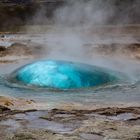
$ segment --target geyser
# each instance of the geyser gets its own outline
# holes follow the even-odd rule
[[[42,87],[48,88],[65,89],[70,89],[81,88],[92,87],[106,84],[111,83],[118,80],[118,79],[114,72],[103,68],[98,67],[80,63],[76,63],[64,61],[44,60],[40,61],[38,61],[24,66],[17,70],[12,74],[12,79],[15,79],[12,81],[15,81],[24,84],[24,85]]]

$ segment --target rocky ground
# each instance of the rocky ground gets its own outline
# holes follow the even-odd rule
[[[114,26],[94,27],[91,29],[85,29],[88,31],[81,31],[81,33],[86,33],[82,35],[84,39],[85,36],[85,40],[90,40],[88,44],[88,42],[84,44],[81,48],[85,51],[85,55],[90,59],[94,59],[95,58],[91,58],[96,55],[108,57],[118,57],[130,59],[139,60],[140,58],[140,38],[139,40],[140,32],[140,27],[139,25],[133,26],[135,25],[128,25],[124,26],[116,27]],[[40,43],[40,40],[43,36],[44,40],[42,40],[43,42],[46,38],[46,32],[52,28],[53,27],[45,26],[41,28],[41,34],[38,34],[39,31],[34,29],[30,30],[31,34],[28,34],[24,32],[18,34],[2,33],[0,35],[0,62],[3,63],[18,61],[24,59],[38,58],[45,53],[45,57],[49,57],[48,53],[54,50],[53,49],[53,48],[48,48],[47,44],[48,42],[47,41],[43,44]],[[58,46],[61,48],[55,48],[54,49],[58,50],[58,54],[61,49],[65,49],[63,45],[66,42],[62,42],[62,46]],[[64,34],[66,30],[59,28],[61,29],[57,31],[64,30]],[[59,45],[60,42],[55,42],[55,39],[54,42],[55,43]],[[31,29],[31,27],[27,27],[27,29]],[[34,28],[40,28],[36,26],[35,26]],[[37,45],[37,39],[39,43]],[[34,42],[36,39],[36,43]],[[68,53],[67,51],[66,49],[66,53]],[[77,37],[75,34],[74,35]],[[27,34],[27,38],[26,35]]]
[[[31,110],[23,111],[11,110],[8,108],[1,106],[0,115],[1,113],[0,119],[0,123],[1,137],[4,140],[61,140],[108,140],[112,139],[119,140],[140,140],[140,107],[136,107],[118,108],[117,107],[111,108],[103,108],[95,110],[65,110],[55,109],[48,111],[37,111]]]
[[[32,44],[29,39],[24,40],[24,38],[22,41],[16,40],[18,38],[13,38],[15,37],[8,39],[10,38],[5,37],[4,39],[3,36],[0,39],[0,63],[9,63],[18,61],[26,59],[32,59],[36,57],[40,55],[41,51],[43,51],[43,47],[41,50],[41,46],[40,46],[37,44]]]
[[[36,110],[35,102],[30,100],[19,99],[4,97],[0,96],[0,135],[3,140],[61,140],[113,140],[140,140],[140,106],[115,107],[108,107],[102,108],[104,106],[93,109],[72,109],[74,108],[61,109],[41,110]]]

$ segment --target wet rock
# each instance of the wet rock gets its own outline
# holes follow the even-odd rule
[[[13,44],[7,47],[5,46],[0,46],[0,63],[9,63],[18,62],[19,60],[28,59],[34,59],[32,58],[40,57],[41,52],[42,54],[43,49],[42,47],[34,44],[26,43],[27,44],[19,43],[13,43]]]
[[[81,133],[80,136],[82,138],[85,140],[103,140],[103,136],[96,134],[91,134]]]
[[[10,109],[6,107],[0,105],[0,114],[1,114],[7,111],[10,111]]]
[[[10,46],[6,48],[7,47],[1,47],[0,52],[0,57],[3,57],[9,55],[14,55],[18,56],[23,55],[31,55],[31,50],[29,49],[30,48],[25,45],[19,43],[15,43]]]
[[[95,110],[95,112],[101,115],[111,116],[112,115],[117,115],[123,113],[129,113],[140,114],[140,107],[132,107],[122,108],[114,107],[110,108],[111,107],[107,108],[103,108]]]
[[[20,132],[15,132],[14,135],[10,138],[5,139],[8,140],[81,140],[81,138],[78,138],[78,136],[67,135],[57,134],[50,131],[36,130],[30,130],[32,129],[28,130],[30,129],[23,131],[23,130]]]
[[[40,54],[41,53],[43,48],[40,48],[42,47],[34,44],[26,43],[27,44],[19,43],[15,43],[17,42],[13,43],[9,46],[8,47],[4,46],[0,46],[0,57],[13,56],[19,56],[17,57],[22,56],[32,56],[36,57],[35,56]]]
[[[6,35],[2,34],[1,33],[0,38],[5,38],[5,36]]]
[[[41,111],[25,113],[25,114],[22,112],[18,114],[12,116],[12,119],[5,121],[5,123],[0,123],[0,127],[1,129],[2,125],[7,124],[12,121],[14,123],[9,123],[9,127],[7,128],[12,128],[12,137],[7,140],[20,140],[24,139],[29,140],[35,139],[44,140],[59,140],[57,139],[66,140],[98,140],[107,139],[105,140],[116,139],[121,140],[138,139],[140,136],[140,125],[135,123],[137,121],[133,120],[133,121],[130,120],[131,116],[128,120],[122,119],[114,119],[110,117],[117,117],[117,115],[132,112],[130,113],[135,113],[134,116],[139,114],[139,107],[130,107],[126,108],[103,108],[92,110],[67,110],[55,109],[48,111]],[[19,128],[13,130],[13,126],[16,124]],[[106,113],[108,115],[105,115],[105,111]],[[9,130],[7,131],[10,132]],[[14,130],[14,135],[13,133]]]
[[[11,139],[14,140],[37,140],[37,138],[36,138],[32,135],[31,134],[27,134],[21,133],[22,134],[17,134]]]
[[[7,107],[14,110],[27,110],[25,109],[29,110],[27,109],[33,109],[34,105],[35,107],[35,102],[32,100],[27,100],[23,99],[19,98],[21,99],[7,97],[1,96],[0,97],[0,105]]]
[[[34,109],[30,110],[22,110],[24,111],[20,110],[11,110],[11,109],[0,105],[0,121],[7,119],[16,114],[29,112],[33,112],[37,110]]]
[[[105,55],[118,56],[120,56],[132,58],[139,59],[140,57],[140,43],[135,43],[125,44],[113,43],[111,44],[97,44],[97,47],[93,48],[93,51],[97,52],[95,53],[100,53],[101,56],[101,54]]]
[[[110,107],[106,108],[101,108],[93,110],[68,110],[54,109],[49,112],[49,115],[52,116],[58,114],[71,114],[76,116],[80,116],[82,115],[96,113],[102,115],[110,116],[117,115],[123,113],[129,113],[140,114],[140,107],[128,107],[124,108],[114,107]]]
[[[6,51],[6,48],[4,46],[0,46],[0,52]]]
[[[36,111],[37,110],[33,109],[33,101],[21,99],[10,98],[6,97],[0,96],[0,121],[4,119],[8,118],[16,114],[21,113]]]

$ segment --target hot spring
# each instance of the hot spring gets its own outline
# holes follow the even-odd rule
[[[34,45],[42,42],[46,50],[42,48],[41,58],[39,55],[35,58],[24,59],[22,58],[18,61],[7,63],[0,63],[0,96],[5,96],[17,98],[24,98],[29,100],[33,100],[37,103],[41,103],[40,104],[42,110],[42,104],[45,108],[54,108],[60,106],[68,106],[75,105],[85,107],[91,105],[92,107],[97,106],[124,104],[134,104],[139,103],[140,97],[139,95],[140,91],[140,86],[139,82],[140,76],[140,68],[139,62],[135,61],[130,61],[126,59],[117,56],[117,58],[112,56],[105,57],[101,55],[93,55],[95,51],[88,50],[88,47],[83,44],[92,43],[93,47],[96,40],[97,42],[97,38],[92,39],[88,36],[89,41],[85,37],[79,38],[75,38],[77,37],[69,34],[70,29],[67,33],[63,32],[58,29],[49,32],[44,36],[44,34],[39,34],[35,36],[31,35],[19,35],[15,36],[11,35],[11,39],[12,38],[20,39],[19,42],[27,42],[30,38]],[[127,42],[127,40],[132,41],[129,37],[125,37],[114,37],[114,41],[122,43]],[[110,37],[100,38],[97,43],[105,43],[110,42]],[[80,44],[78,44],[80,40],[84,41]],[[81,45],[83,45],[83,49],[79,49]]]
[[[104,85],[111,84],[118,81],[120,78],[121,80],[121,76],[119,73],[99,67],[86,64],[69,62],[70,61],[66,61],[46,60],[41,60],[43,61],[39,61],[29,64],[28,64],[20,68],[13,73],[11,74],[11,78],[12,82],[14,82],[22,84],[29,86],[43,87],[47,88],[64,89],[72,89],[83,88],[94,87]]]

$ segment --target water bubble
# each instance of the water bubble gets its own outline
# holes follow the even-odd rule
[[[70,61],[65,61],[47,60],[42,60],[24,66],[12,73],[12,80],[26,85],[29,86],[33,86],[49,88],[62,89],[73,89],[82,88],[93,87],[102,85],[115,82],[119,79],[117,76],[118,74],[113,71],[109,70],[99,67],[86,64],[69,62]]]

